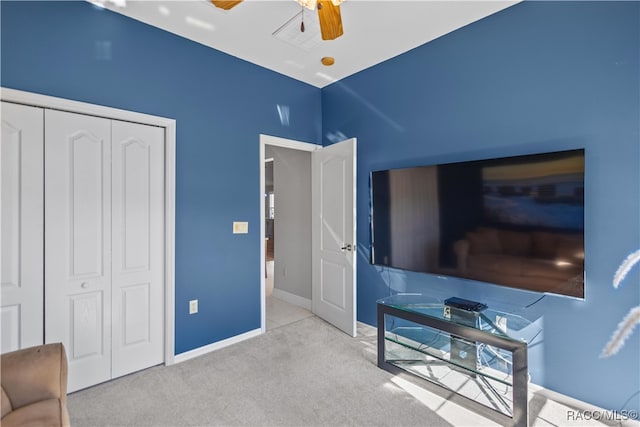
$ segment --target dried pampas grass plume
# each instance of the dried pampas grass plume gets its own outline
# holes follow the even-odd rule
[[[636,325],[640,324],[640,306],[639,306],[632,309],[620,323],[617,328],[612,337],[603,350],[600,356],[602,358],[608,357],[617,353],[622,347],[627,339],[631,334]]]
[[[640,324],[640,305],[631,309],[625,317],[619,324],[616,330],[600,355],[601,358],[609,357],[617,353],[623,346],[626,340],[632,333],[636,325]],[[616,290],[634,265],[640,262],[640,249],[626,257],[615,273],[613,283],[613,285]]]
[[[617,270],[614,276],[613,284],[614,288],[618,288],[620,283],[626,276],[631,269],[636,263],[640,262],[640,249],[635,252],[630,254],[622,263]]]

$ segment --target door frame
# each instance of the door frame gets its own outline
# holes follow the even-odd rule
[[[165,130],[164,200],[165,206],[164,213],[165,221],[164,274],[164,364],[171,365],[175,363],[175,202],[175,171],[176,149],[176,120],[172,119],[87,103],[7,88],[0,87],[0,100],[13,103],[88,115],[161,127]]]
[[[259,134],[259,174],[260,180],[259,195],[260,217],[260,290],[261,312],[261,332],[266,333],[266,280],[265,276],[266,272],[265,258],[266,254],[265,239],[266,235],[265,224],[265,215],[266,215],[264,198],[265,186],[265,150],[267,145],[307,152],[312,152],[322,148],[322,146],[315,144],[294,140],[282,138],[264,134]]]

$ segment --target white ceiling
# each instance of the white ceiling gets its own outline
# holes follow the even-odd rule
[[[305,9],[305,33],[300,33],[301,7],[293,0],[247,0],[228,11],[217,8],[206,0],[157,1],[153,0],[127,0],[124,7],[114,6],[115,0],[99,0],[107,2],[106,7],[124,15],[195,41],[223,52],[320,88],[398,55],[512,5],[519,1],[494,0],[446,1],[414,0],[410,1],[382,0],[347,0],[341,6],[344,35],[332,41],[324,41],[320,39],[316,12]],[[335,65],[328,67],[322,65],[320,59],[325,56],[335,57]]]

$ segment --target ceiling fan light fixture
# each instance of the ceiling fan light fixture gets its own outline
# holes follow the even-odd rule
[[[296,0],[298,4],[299,4],[304,7],[311,10],[315,10],[317,4],[317,0]]]
[[[333,40],[343,35],[343,29],[339,5],[345,0],[296,0],[302,7],[317,11],[322,40]],[[221,9],[228,10],[236,6],[244,0],[209,0],[212,4]],[[300,32],[305,32],[305,25],[303,20],[300,26]]]

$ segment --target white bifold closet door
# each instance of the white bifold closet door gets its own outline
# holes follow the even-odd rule
[[[112,305],[113,319],[112,340],[112,377],[117,377],[164,362],[164,141],[164,129],[156,127],[112,120]]]
[[[66,345],[69,364],[68,390],[73,391],[163,362],[163,331],[164,157],[164,133],[162,128],[46,109],[45,121],[45,342],[61,341]]]
[[[0,347],[2,353],[36,345],[43,343],[43,185],[43,109],[34,107],[2,102],[1,106],[2,120],[1,125],[2,129],[0,150],[1,168],[1,287],[0,308],[1,342]]]

